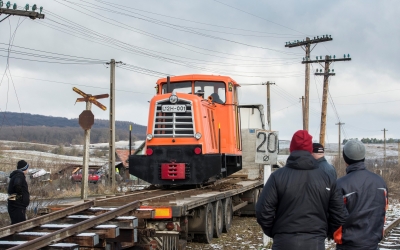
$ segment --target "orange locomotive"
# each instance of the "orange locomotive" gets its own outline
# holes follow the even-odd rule
[[[239,111],[238,104],[238,85],[232,78],[225,76],[201,75],[187,75],[161,79],[157,80],[157,95],[153,97],[150,103],[149,117],[144,155],[130,155],[129,160],[129,173],[152,184],[165,185],[187,185],[208,183],[228,176],[242,169],[242,158]]]

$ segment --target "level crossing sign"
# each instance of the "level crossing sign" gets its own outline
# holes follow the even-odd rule
[[[272,165],[277,164],[277,156],[279,149],[278,131],[258,130],[256,130],[256,158],[255,156],[256,163],[268,165]]]

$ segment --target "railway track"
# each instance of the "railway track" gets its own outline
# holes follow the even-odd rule
[[[257,182],[241,189],[235,183],[227,184],[222,182],[218,185],[186,190],[142,190],[119,196],[115,196],[93,200],[89,200],[77,205],[65,204],[50,206],[42,210],[43,215],[37,217],[21,223],[2,228],[0,232],[0,249],[24,249],[28,250],[41,249],[123,249],[141,245],[140,236],[154,237],[160,229],[159,225],[152,228],[144,221],[154,218],[158,210],[151,206],[176,206],[172,210],[173,214],[182,213],[205,206],[222,198],[230,197],[234,194],[239,195],[244,191],[261,184]],[[247,205],[249,201],[242,201],[231,206],[233,212]],[[183,223],[180,228],[185,228]]]
[[[400,250],[400,217],[393,215],[389,215],[386,220],[387,222],[384,229],[384,237],[380,243],[379,244],[380,249],[398,249]]]
[[[152,210],[139,208],[141,204],[146,204],[146,201],[165,201],[174,199],[178,195],[188,195],[199,192],[195,190],[174,191],[168,190],[147,190],[125,195],[87,201],[81,204],[61,209],[58,206],[46,208],[49,213],[26,221],[0,229],[0,249],[24,249],[28,250],[37,249],[119,249],[132,247],[137,240],[137,234],[141,232],[138,228],[138,218],[148,217]],[[51,212],[52,208],[60,211]]]

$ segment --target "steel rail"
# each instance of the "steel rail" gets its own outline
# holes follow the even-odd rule
[[[33,228],[39,226],[40,224],[44,224],[64,217],[72,214],[77,213],[90,208],[90,207],[94,206],[94,201],[87,201],[82,204],[71,207],[42,216],[38,217],[19,223],[2,228],[1,227],[0,234],[0,238],[2,238],[13,234],[17,232],[19,232]]]
[[[35,239],[24,243],[20,245],[10,248],[10,250],[14,250],[19,249],[26,250],[39,249],[48,245],[53,244],[61,240],[74,235],[88,229],[110,220],[118,216],[121,216],[139,207],[140,203],[139,201],[135,201],[128,204],[105,213],[97,216],[93,218],[80,222],[72,226],[58,230],[54,232],[49,234]]]
[[[390,232],[393,229],[400,224],[400,217],[390,223],[385,227],[384,228],[384,236],[387,236]]]

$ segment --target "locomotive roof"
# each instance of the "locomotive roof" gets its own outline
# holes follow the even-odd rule
[[[230,77],[228,76],[212,75],[194,74],[193,74],[191,75],[171,76],[170,78],[170,82],[175,82],[196,80],[205,81],[219,81],[230,82],[234,84],[236,86],[240,86],[237,82]],[[157,85],[161,85],[159,84],[164,83],[167,81],[167,78],[162,78],[157,81]]]

